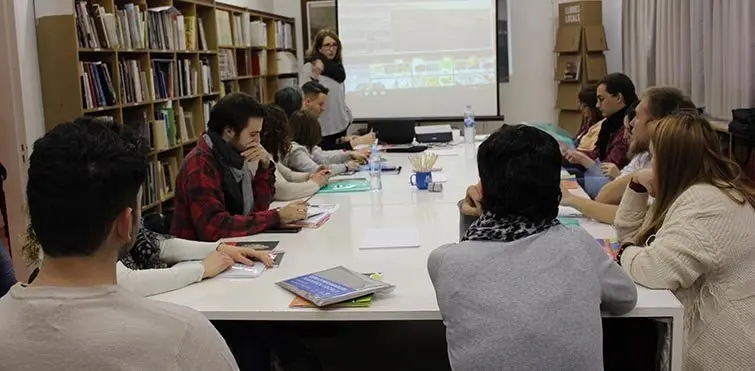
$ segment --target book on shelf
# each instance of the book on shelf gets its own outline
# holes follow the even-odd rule
[[[236,61],[234,55],[236,51],[229,49],[221,49],[218,53],[219,68],[221,80],[225,80],[234,78],[238,76]]]
[[[117,35],[120,48],[125,49],[146,49],[147,45],[146,40],[146,13],[135,4],[130,3],[124,5],[122,9],[117,9]]]
[[[277,72],[280,74],[287,74],[298,73],[298,62],[296,57],[293,52],[287,51],[276,51],[276,56]]]
[[[89,1],[77,1],[75,9],[76,24],[79,47],[96,49],[99,48],[118,48],[120,44],[118,36],[117,21],[115,14],[107,13],[104,7],[98,4],[90,4]]]
[[[252,75],[256,76],[265,75],[268,73],[267,62],[267,50],[261,50],[259,51],[255,51],[251,61],[252,67]]]
[[[152,93],[153,99],[163,99],[175,97],[175,91],[174,87],[176,83],[175,78],[175,62],[171,59],[152,59],[152,85]]]
[[[178,142],[178,130],[176,124],[174,108],[168,102],[155,108],[155,123],[153,126],[153,135],[155,138],[156,150],[163,150],[169,147],[175,146]]]
[[[171,157],[160,161],[158,168],[159,178],[162,180],[159,184],[159,194],[161,200],[173,194],[175,190],[175,181],[178,171],[178,161],[176,157]]]
[[[276,43],[275,47],[277,48],[294,49],[293,34],[292,24],[278,20],[276,23],[275,32],[276,30]]]
[[[209,121],[210,117],[210,113],[216,102],[214,100],[210,100],[208,101],[204,101],[203,104],[203,121],[205,129],[204,128],[205,132],[207,129],[206,125]]]
[[[251,47],[251,25],[249,19],[249,14],[245,13],[241,14],[235,14],[233,17],[233,36],[234,46],[245,47]]]
[[[193,67],[191,59],[178,59],[178,95],[182,97],[189,96],[193,96],[198,94],[198,74],[196,68]]]
[[[210,62],[207,58],[201,58],[200,61],[201,74],[202,84],[202,89],[201,94],[209,94],[213,92],[214,83],[213,78],[212,70]]]
[[[158,200],[156,188],[157,182],[157,164],[155,161],[151,161],[148,165],[148,170],[147,175],[145,181],[142,199],[142,206],[150,206],[156,204]]]
[[[228,11],[220,10],[216,10],[216,14],[217,36],[218,42],[220,46],[233,46],[233,38],[231,29],[230,14]]]
[[[148,9],[148,36],[150,49],[155,50],[187,50],[185,24],[184,16],[174,6],[163,6]]]
[[[206,40],[204,24],[203,25],[203,21],[201,18],[197,17],[197,21],[198,41],[198,46],[199,50],[203,50],[204,51],[209,50],[209,48]]]
[[[250,23],[250,46],[255,47],[260,47],[264,48],[268,46],[267,25],[264,21],[256,20],[251,22]]]
[[[134,59],[120,59],[118,62],[118,67],[120,78],[121,103],[125,104],[142,102],[148,100],[146,92],[146,73],[142,65],[140,60]]]
[[[178,128],[179,134],[183,143],[187,143],[196,139],[196,135],[194,127],[193,112],[184,110],[183,106],[179,104],[176,108],[176,115],[178,122]]]
[[[84,109],[92,109],[102,107],[112,106],[116,104],[116,97],[109,66],[105,63],[98,61],[91,62],[81,61],[79,64],[82,100]]]

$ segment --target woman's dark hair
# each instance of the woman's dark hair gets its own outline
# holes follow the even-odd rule
[[[485,211],[490,211],[498,218],[521,216],[535,223],[555,219],[558,214],[558,206],[561,198],[560,177],[562,158],[559,145],[552,136],[534,127],[522,125],[503,126],[480,145],[477,157],[479,173],[483,190],[482,206]]]
[[[636,116],[636,108],[639,102],[639,100],[637,100],[629,106],[625,112],[625,116],[630,123]]]
[[[587,85],[582,88],[578,95],[579,104],[588,109],[589,114],[582,117],[582,123],[580,127],[580,132],[586,131],[590,127],[602,119],[602,115],[597,106],[598,102],[597,97],[597,85]]]
[[[230,127],[237,135],[246,128],[249,122],[249,118],[264,118],[264,107],[253,97],[245,93],[240,92],[236,92],[227,95],[219,100],[214,106],[210,112],[210,117],[207,126],[209,130],[217,134],[222,134],[226,127]]]
[[[289,120],[289,125],[291,132],[291,139],[311,151],[313,147],[320,144],[322,137],[321,127],[318,118],[311,112],[305,110],[301,110],[294,113]]]
[[[275,104],[282,109],[285,113],[288,118],[295,112],[301,109],[303,105],[303,95],[302,91],[298,88],[289,86],[282,89],[276,92],[274,99]]]
[[[283,109],[274,104],[268,104],[264,106],[267,111],[266,117],[263,122],[262,130],[260,135],[261,139],[261,144],[272,156],[274,161],[276,162],[290,152],[291,148],[291,137],[288,125],[288,117]]]

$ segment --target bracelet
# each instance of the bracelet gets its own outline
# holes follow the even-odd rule
[[[618,265],[621,266],[621,258],[623,254],[623,253],[628,247],[632,246],[632,243],[625,243],[621,245],[616,255],[615,260]]]
[[[632,177],[629,184],[629,188],[638,193],[645,193],[647,192],[647,188],[643,185],[638,182],[636,182]]]

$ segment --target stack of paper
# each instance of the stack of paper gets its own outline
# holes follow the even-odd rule
[[[583,213],[576,209],[568,206],[559,206],[559,211],[558,216],[563,217],[578,217],[583,216]]]

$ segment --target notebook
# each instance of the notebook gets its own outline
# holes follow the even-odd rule
[[[240,279],[246,279],[258,277],[267,269],[263,263],[256,260],[252,266],[236,263],[227,270],[217,276],[221,278]],[[282,262],[283,257],[285,253],[284,251],[271,251],[270,255],[273,259],[273,267],[279,267]]]
[[[307,228],[318,228],[327,222],[335,211],[338,209],[338,205],[309,205],[307,213],[307,219],[300,221],[292,223],[292,225]]]
[[[561,217],[579,217],[583,216],[583,213],[576,209],[572,207],[566,206],[561,206],[560,204],[559,209],[558,216]]]
[[[354,180],[349,180],[333,181],[324,187],[320,189],[319,193],[340,193],[363,192],[370,191],[371,189],[369,180],[363,179],[352,179]]]
[[[264,250],[269,251],[275,249],[278,245],[280,241],[236,241],[234,242],[224,242],[224,244],[240,247],[252,248],[256,250]]]
[[[281,287],[311,302],[318,307],[321,307],[350,300],[379,292],[390,292],[395,286],[371,278],[341,266],[296,277],[275,283]]]

